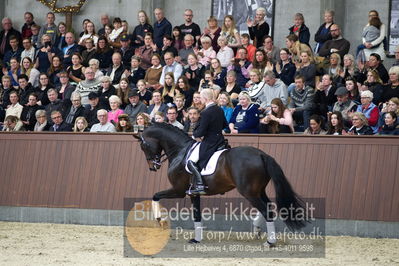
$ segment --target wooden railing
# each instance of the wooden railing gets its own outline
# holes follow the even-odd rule
[[[128,197],[142,197],[151,198],[155,192],[170,187],[166,176],[167,164],[162,165],[162,170],[156,173],[150,172],[137,140],[128,134],[84,134],[62,133],[55,134],[45,133],[0,133],[0,206],[32,206],[123,210],[123,198]],[[354,136],[240,135],[228,137],[232,146],[250,145],[261,149],[275,158],[279,162],[292,185],[298,194],[307,198],[326,198],[326,218],[360,220],[387,221],[399,221],[399,138],[372,136]],[[220,197],[241,197],[235,190]],[[273,197],[272,185],[268,185],[267,192]]]

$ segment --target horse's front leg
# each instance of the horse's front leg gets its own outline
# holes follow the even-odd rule
[[[152,208],[154,217],[158,222],[163,229],[165,227],[167,222],[165,216],[163,219],[161,216],[161,211],[159,202],[161,199],[168,198],[184,198],[186,194],[184,190],[182,191],[177,191],[176,189],[172,188],[167,190],[166,190],[155,193],[152,200]]]

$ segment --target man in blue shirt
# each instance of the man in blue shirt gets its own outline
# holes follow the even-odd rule
[[[154,11],[154,16],[155,14],[156,21],[154,24],[154,36],[153,34],[154,40],[154,42],[157,46],[160,50],[163,46],[163,36],[166,35],[171,35],[172,33],[172,26],[170,22],[164,17],[164,11],[160,8],[156,8]]]
[[[74,33],[68,32],[65,36],[65,41],[67,45],[67,46],[63,48],[62,53],[63,51],[63,63],[64,67],[67,67],[72,65],[72,56],[75,52],[79,52],[79,44],[78,46],[75,42],[75,38],[73,34]]]

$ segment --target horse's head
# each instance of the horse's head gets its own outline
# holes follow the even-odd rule
[[[145,138],[144,134],[140,132],[140,133],[134,135],[135,137],[136,138],[140,140],[140,146],[142,150],[145,154],[146,159],[149,166],[149,170],[152,171],[157,171],[161,166],[161,156],[162,148],[159,143],[159,141],[153,138]]]

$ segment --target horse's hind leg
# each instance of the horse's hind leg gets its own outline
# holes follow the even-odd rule
[[[270,216],[274,213],[272,211],[268,209],[268,205],[266,201],[267,197],[265,193],[261,198],[249,197],[248,197],[244,195],[247,199],[252,205],[253,207],[257,208],[259,212],[253,223],[255,227],[259,227],[260,229],[261,224],[264,223],[264,222],[266,218],[267,234],[268,234],[267,239],[267,244],[270,245],[274,245],[277,241],[276,236],[276,232],[274,222],[272,216]],[[266,198],[262,197],[265,196]]]
[[[192,196],[191,199],[193,209],[194,225],[194,239],[189,240],[189,243],[195,244],[200,242],[202,240],[203,226],[202,228],[201,217],[201,211],[200,200],[200,196]]]

